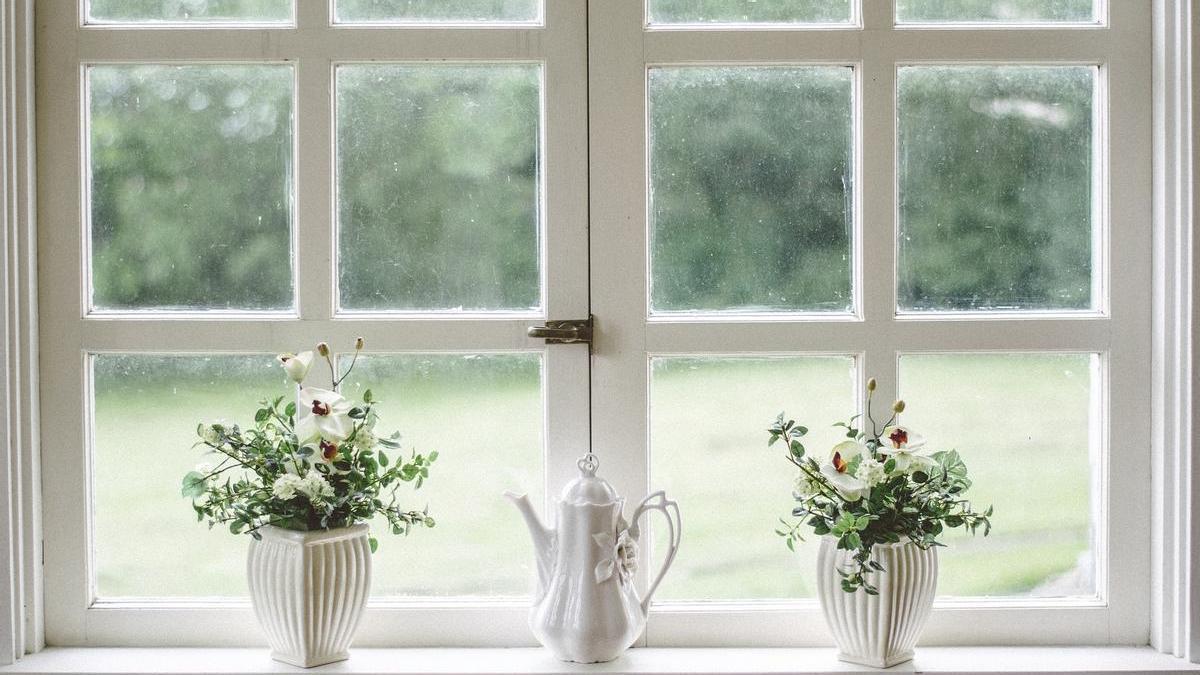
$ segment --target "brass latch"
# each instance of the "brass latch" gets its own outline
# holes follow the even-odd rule
[[[589,315],[588,319],[572,320],[547,320],[545,325],[528,327],[527,332],[528,337],[545,339],[547,344],[568,344],[581,343],[591,345],[593,336],[593,317]]]

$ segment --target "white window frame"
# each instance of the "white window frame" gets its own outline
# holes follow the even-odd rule
[[[1153,65],[1154,104],[1154,315],[1152,379],[1153,423],[1153,529],[1149,549],[1153,565],[1138,572],[1150,576],[1150,643],[1160,650],[1200,662],[1200,585],[1191,573],[1200,560],[1200,518],[1189,517],[1200,507],[1200,465],[1190,436],[1200,416],[1200,402],[1191,395],[1200,343],[1194,341],[1193,297],[1200,288],[1200,275],[1193,274],[1196,251],[1193,173],[1200,145],[1193,143],[1200,121],[1192,75],[1200,66],[1200,50],[1193,48],[1200,31],[1200,12],[1194,12],[1189,0],[1153,0],[1154,22]],[[49,217],[35,206],[35,188],[58,172],[75,170],[44,155],[34,162],[34,0],[16,0],[0,4],[0,107],[4,131],[0,161],[3,234],[7,245],[0,266],[4,280],[0,325],[4,334],[0,374],[7,396],[0,444],[0,663],[7,663],[44,647],[42,539],[52,540],[60,534],[41,525],[43,456],[39,436],[38,314],[49,310],[37,302],[37,224]],[[593,72],[592,95],[612,90],[629,97],[634,54],[607,55],[617,62]],[[621,147],[592,147],[594,184],[620,185]],[[794,610],[751,607],[725,610],[754,625],[787,624],[797,638]],[[697,615],[693,643],[719,645],[729,624],[718,614]],[[613,425],[597,419],[597,436],[618,449],[622,439],[645,443],[644,426],[621,435],[623,423]],[[599,370],[598,387],[627,368],[636,377],[645,373],[644,354],[638,359],[612,359]],[[420,617],[422,622],[465,622],[482,617],[470,608],[445,607]],[[630,211],[621,204],[595,204],[592,221],[614,233],[614,221]],[[734,332],[750,350],[768,347],[774,341],[753,326],[740,326]],[[637,341],[645,332],[634,299],[623,319],[636,333],[621,342],[643,351]],[[629,124],[627,113],[591,111],[593,143],[603,124]],[[215,641],[228,636],[219,621],[229,617],[204,610],[197,617]],[[977,337],[1022,326],[1000,321],[971,329]],[[620,480],[637,488],[645,485],[645,471],[636,467]],[[825,344],[835,341],[833,329],[809,330],[810,336]],[[611,29],[593,15],[589,32],[593,39]],[[979,611],[948,610],[967,622],[982,618]],[[879,16],[867,1],[866,24],[878,26]],[[615,265],[610,249],[599,245],[596,257]],[[39,90],[39,115],[55,100]],[[523,611],[491,616],[523,623]],[[980,46],[982,51],[996,51],[996,41],[989,35]],[[159,615],[170,618],[187,608],[163,608]],[[618,81],[603,83],[603,75],[624,71]],[[783,52],[775,37],[765,51]],[[428,644],[470,644],[450,638]],[[984,634],[989,625],[975,623],[976,636]],[[859,37],[844,36],[835,40],[846,45]],[[624,33],[624,46],[635,46],[635,39]],[[794,61],[805,49],[784,55]],[[1150,80],[1150,68],[1135,75]],[[434,35],[421,39],[430,50]],[[488,622],[488,633],[504,627]],[[226,30],[223,45],[235,40]],[[46,123],[39,120],[42,142]]]
[[[38,140],[44,172],[39,177],[39,250],[57,252],[39,266],[43,406],[90,407],[89,354],[114,352],[270,354],[326,339],[331,345],[351,345],[356,335],[366,335],[373,353],[486,352],[516,351],[542,353],[544,477],[549,486],[566,480],[588,443],[588,352],[578,345],[549,345],[526,337],[526,328],[547,319],[588,316],[586,78],[586,5],[577,1],[549,3],[537,24],[333,24],[330,2],[296,1],[294,24],[179,23],[164,25],[86,24],[83,2],[38,2]],[[293,241],[297,304],[295,310],[256,312],[89,311],[87,202],[84,69],[89,63],[288,63],[295,69]],[[481,62],[538,63],[542,69],[541,310],[522,312],[362,312],[337,310],[334,75],[337,65],[366,62],[405,63]],[[42,424],[45,529],[58,534],[44,541],[46,642],[61,645],[253,645],[258,632],[246,599],[98,599],[92,586],[89,499],[80,499],[80,486],[90,486],[89,422],[87,413]],[[372,601],[357,640],[364,645],[505,645],[533,643],[524,625],[525,603],[508,599],[383,598]]]
[[[591,220],[593,264],[592,305],[600,326],[593,366],[593,450],[604,460],[620,459],[619,490],[638,495],[652,483],[648,461],[649,361],[654,356],[684,354],[841,354],[856,357],[859,401],[869,374],[878,380],[878,398],[891,401],[898,392],[897,357],[903,353],[1027,351],[1075,351],[1101,354],[1103,410],[1112,411],[1102,432],[1099,489],[1103,529],[1097,549],[1099,599],[964,598],[939,600],[923,638],[928,644],[1143,644],[1149,636],[1150,492],[1150,332],[1151,244],[1148,232],[1151,204],[1150,14],[1136,2],[1110,3],[1098,24],[1018,26],[894,25],[892,0],[864,1],[853,25],[815,30],[721,26],[647,26],[641,2],[592,2],[589,18],[591,100],[606,102],[591,109],[591,195],[637,195],[629,200],[592,199]],[[648,309],[647,234],[647,69],[655,65],[850,64],[857,74],[853,274],[858,302],[848,315],[723,315],[707,317],[651,316]],[[1102,294],[1094,312],[897,313],[895,276],[862,272],[896,269],[896,68],[907,64],[1085,64],[1098,66],[1096,158],[1119,157],[1120,162],[1099,173],[1100,201],[1093,218],[1099,235],[1095,261]],[[655,602],[649,622],[647,644],[654,646],[820,646],[831,641],[815,600],[780,602],[723,601]]]

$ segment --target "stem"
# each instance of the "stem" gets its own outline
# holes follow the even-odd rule
[[[349,375],[353,370],[355,366],[361,350],[356,349],[351,363],[346,372],[336,379],[333,386],[336,392],[340,385]]]
[[[332,390],[337,392],[339,383],[338,376],[328,350],[327,349],[324,357],[328,365],[331,375]]]
[[[814,472],[811,467],[797,460],[789,454],[788,459],[811,479],[812,479],[824,496],[839,502],[844,501],[841,497],[827,487],[825,477],[818,472]]]

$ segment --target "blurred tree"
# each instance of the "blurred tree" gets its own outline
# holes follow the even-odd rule
[[[344,66],[339,85],[338,176],[342,295],[347,306],[366,309],[523,309],[539,303],[539,76],[530,66]],[[93,280],[97,305],[109,307],[280,307],[292,304],[290,253],[292,86],[290,66],[94,66],[90,80]],[[653,301],[657,309],[844,309],[849,306],[853,159],[851,143],[852,79],[845,68],[656,68],[651,71]],[[899,92],[900,299],[914,308],[1022,307],[1087,308],[1091,301],[1091,189],[1092,67],[955,69],[908,67]],[[1066,17],[1091,8],[1087,0],[902,1],[930,15],[947,16],[952,7],[1039,7]],[[656,0],[662,11],[727,13],[730,0]],[[775,19],[845,3],[757,2]],[[207,11],[258,11],[271,1],[208,0]],[[151,12],[144,0],[93,0],[111,12]],[[508,11],[516,0],[462,0],[473,11]],[[307,221],[324,214],[298,214],[298,235],[304,237]],[[368,9],[383,7],[383,0],[353,0]],[[593,194],[593,200],[637,197]]]

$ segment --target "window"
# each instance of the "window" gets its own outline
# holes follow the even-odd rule
[[[271,355],[324,339],[342,348],[364,334],[370,350],[347,387],[371,387],[408,444],[440,451],[434,477],[414,498],[428,501],[439,525],[405,540],[381,538],[371,607],[359,640],[370,645],[527,645],[524,616],[534,559],[521,521],[499,497],[508,488],[551,499],[590,446],[604,474],[628,500],[664,488],[685,511],[684,547],[653,604],[646,642],[653,645],[814,645],[826,642],[809,577],[814,545],[791,555],[770,530],[787,509],[791,477],[765,445],[764,425],[782,408],[806,419],[816,448],[837,438],[824,424],[860,411],[867,375],[878,378],[881,398],[907,398],[906,422],[962,453],[976,476],[975,499],[997,505],[994,536],[956,540],[942,555],[941,597],[928,632],[938,642],[1142,643],[1148,634],[1150,347],[1149,17],[1133,4],[1083,0],[981,2],[813,0],[479,1],[81,0],[45,8],[39,38],[41,393],[45,484],[47,640],[52,644],[238,644],[254,633],[243,589],[245,541],[198,525],[177,492],[198,418],[238,418],[256,397],[283,389]],[[527,339],[529,325],[594,315],[595,350]]]

